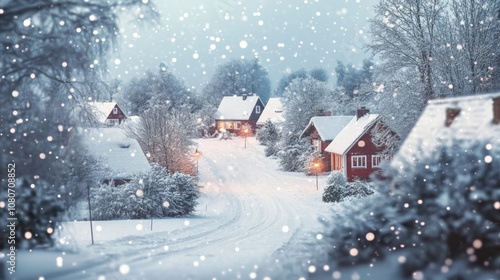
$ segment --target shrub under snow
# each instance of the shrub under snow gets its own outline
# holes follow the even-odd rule
[[[102,185],[92,190],[92,214],[95,219],[100,220],[125,219],[136,219],[185,216],[194,212],[197,204],[197,200],[200,195],[197,183],[196,178],[185,174],[177,173],[169,175],[163,167],[156,165],[148,172],[137,176],[134,180],[127,184],[120,186],[114,186]]]
[[[344,265],[362,262],[375,262],[392,251],[398,254],[403,274],[408,277],[419,270],[423,275],[445,273],[455,263],[468,263],[469,266],[500,270],[500,147],[480,142],[472,143],[456,141],[452,144],[439,146],[434,153],[420,156],[414,163],[407,163],[401,168],[387,167],[388,181],[377,182],[378,187],[389,191],[389,185],[392,191],[391,196],[378,194],[364,200],[352,201],[344,204],[343,214],[335,213],[331,223],[330,254],[337,264]],[[459,264],[454,273],[448,277],[463,277],[467,267]]]
[[[355,181],[351,183],[348,183],[345,177],[341,172],[337,171],[333,171],[327,178],[327,185],[324,190],[322,198],[324,202],[340,202],[352,198],[359,198],[364,197],[370,195],[374,193],[372,189],[367,186],[367,183],[360,181]]]

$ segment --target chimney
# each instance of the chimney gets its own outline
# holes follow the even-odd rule
[[[500,122],[500,97],[495,97],[497,98],[493,98],[493,121],[491,121],[495,124],[499,124]]]
[[[245,101],[247,98],[247,94],[243,94],[242,97],[243,100]]]
[[[445,126],[448,127],[452,124],[453,120],[460,114],[460,109],[458,108],[447,108],[446,111],[446,115]]]
[[[368,114],[369,114],[369,109],[364,108],[366,107],[361,107],[361,108],[356,110],[356,117],[358,121],[361,117],[362,117]]]

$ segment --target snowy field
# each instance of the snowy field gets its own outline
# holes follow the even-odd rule
[[[93,223],[95,245],[91,245],[89,222],[82,221],[63,223],[63,229],[57,234],[58,249],[26,251],[19,252],[16,279],[296,279],[308,276],[307,268],[311,256],[322,252],[314,249],[323,235],[323,227],[319,220],[328,215],[331,205],[322,202],[321,197],[327,175],[319,176],[319,192],[316,188],[316,177],[302,174],[278,171],[276,160],[265,158],[263,149],[254,138],[248,138],[246,150],[243,137],[229,140],[207,139],[198,140],[198,150],[203,154],[199,161],[200,185],[203,194],[196,212],[193,216],[182,218],[154,220],[152,231],[150,220],[99,221]]]

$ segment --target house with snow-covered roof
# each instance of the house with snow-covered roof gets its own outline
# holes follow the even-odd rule
[[[98,122],[107,126],[112,126],[121,124],[127,117],[123,111],[116,102],[89,102],[89,106],[93,116],[95,117]]]
[[[311,144],[316,152],[323,156],[322,164],[320,168],[321,171],[326,171],[331,169],[331,159],[328,153],[325,157],[325,150],[331,142],[351,120],[352,120],[353,116],[315,116],[311,118],[309,123],[302,133],[301,132],[300,138],[309,137]]]
[[[390,159],[392,155],[392,151],[388,149],[387,143],[384,143],[384,139],[397,138],[396,133],[391,130],[382,120],[379,114],[370,114],[368,109],[362,107],[356,110],[356,114],[342,129],[324,150],[330,154],[331,168],[332,171],[340,171],[345,175],[348,181],[353,181],[357,179],[364,180],[368,180],[371,174],[380,169],[381,163]],[[382,134],[386,137],[378,137]]]
[[[403,168],[405,164],[410,164],[414,165],[418,163],[418,159],[437,152],[444,145],[451,144],[451,141],[457,140],[470,142],[480,140],[484,140],[492,145],[500,145],[500,93],[487,94],[430,100],[419,119],[399,149],[390,165]]]
[[[222,100],[215,115],[216,127],[218,131],[225,131],[239,135],[243,134],[242,128],[248,126],[254,133],[255,131],[257,121],[261,115],[264,108],[263,103],[259,97],[254,95],[252,96],[242,95],[244,96],[225,96]]]
[[[102,182],[109,183],[113,185],[120,185],[130,181],[136,173],[147,172],[150,168],[150,164],[138,142],[134,139],[127,136],[121,128],[113,127],[108,128],[77,128],[77,134],[81,140],[83,145],[87,148],[92,155],[102,160],[104,167],[110,170],[110,178],[100,178]]]
[[[258,128],[264,126],[267,121],[269,121],[275,124],[281,123],[284,121],[283,112],[283,107],[281,98],[270,98],[265,106],[265,107],[260,116],[256,124]]]

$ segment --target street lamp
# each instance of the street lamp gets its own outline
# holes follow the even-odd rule
[[[316,172],[315,171],[316,175],[316,184],[317,190],[319,190],[318,183],[318,176],[320,164],[319,162],[315,161],[313,165],[314,168]]]
[[[194,155],[195,159],[196,157],[197,167],[197,173],[196,171],[197,175],[199,171],[199,166],[198,161],[199,163],[199,158],[201,157],[201,153],[196,149]]]
[[[249,129],[248,131],[248,127],[245,127],[243,131],[245,139],[245,150],[246,148],[246,144],[248,133]]]

